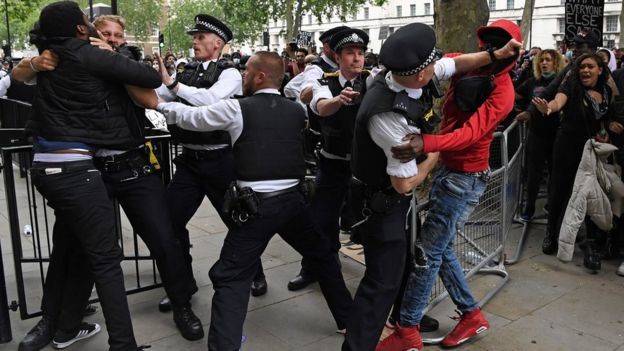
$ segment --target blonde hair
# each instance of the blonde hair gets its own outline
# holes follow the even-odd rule
[[[95,18],[95,19],[93,23],[96,28],[100,26],[104,21],[107,21],[119,24],[124,32],[126,27],[125,21],[122,16],[114,15],[102,15]]]
[[[565,63],[562,55],[557,51],[553,49],[544,49],[533,58],[533,73],[536,80],[542,79],[542,72],[540,62],[544,56],[544,55],[548,54],[551,58],[553,63],[553,70],[557,76],[565,67]]]

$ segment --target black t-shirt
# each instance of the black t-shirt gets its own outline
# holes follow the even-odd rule
[[[571,136],[588,139],[593,137],[600,131],[608,125],[609,113],[597,119],[591,102],[584,93],[579,97],[573,96],[573,84],[581,84],[578,82],[573,82],[568,75],[560,86],[558,92],[564,93],[569,98],[562,110],[561,123],[562,132]],[[607,92],[607,96],[602,98],[609,101],[611,95],[611,90],[608,86],[604,86]],[[595,90],[599,91],[603,90],[602,86],[598,86]]]

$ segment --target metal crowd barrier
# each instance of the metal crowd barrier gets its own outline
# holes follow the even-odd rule
[[[487,303],[503,286],[510,278],[504,266],[505,262],[504,246],[513,222],[514,215],[517,209],[521,192],[521,171],[523,148],[519,125],[515,122],[501,132],[496,132],[491,146],[490,164],[492,171],[486,190],[480,199],[479,203],[466,223],[463,231],[458,232],[454,245],[455,252],[468,279],[476,274],[498,275],[502,278],[478,303],[482,306]],[[442,282],[439,278],[432,291],[428,310],[436,306],[448,296]],[[416,210],[412,212],[412,237],[416,236],[416,221],[424,222],[429,205],[425,202],[415,206]],[[424,340],[428,343],[440,343],[441,337]]]
[[[54,221],[53,212],[46,205],[45,200],[36,190],[27,171],[24,178],[16,177],[20,170],[13,164],[21,157],[28,160],[32,160],[32,147],[29,145],[2,147],[4,187],[13,255],[13,267],[18,299],[8,304],[3,263],[0,258],[0,343],[11,341],[10,321],[8,317],[8,309],[19,311],[21,319],[27,319],[41,315],[39,305],[52,246],[51,232]],[[115,204],[116,230],[124,256],[122,263],[127,295],[162,287],[155,264],[142,240],[131,230],[131,226],[117,203]],[[160,161],[163,183],[168,185],[172,172],[172,158],[175,148],[170,146],[168,134],[148,137],[152,142],[153,148]],[[90,302],[97,302],[98,298],[93,298]]]

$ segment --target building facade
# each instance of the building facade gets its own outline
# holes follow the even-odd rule
[[[433,0],[389,0],[386,5],[379,7],[366,4],[360,7],[356,15],[349,17],[344,23],[337,17],[318,23],[312,14],[303,14],[300,31],[312,32],[316,47],[320,47],[319,36],[328,29],[338,25],[345,25],[361,29],[368,33],[370,39],[369,50],[378,53],[385,37],[404,25],[415,22],[419,22],[434,26],[433,16],[434,9]],[[525,39],[525,47],[538,46],[544,48],[558,48],[563,41],[565,27],[564,12],[565,0],[535,0],[531,35]],[[622,0],[605,0],[603,27],[603,42],[605,47],[616,47],[619,42],[619,34],[620,30],[619,17],[622,7]],[[504,18],[521,23],[524,0],[488,0],[490,11],[490,22],[499,19]],[[284,48],[286,41],[284,37],[285,29],[285,20],[280,20],[268,22],[268,28],[270,44],[268,49],[280,51]],[[262,45],[262,37],[255,41],[240,48],[245,53],[250,53],[257,50],[264,50],[268,48]]]

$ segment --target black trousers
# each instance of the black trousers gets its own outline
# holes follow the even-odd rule
[[[528,215],[532,215],[535,211],[535,204],[539,190],[540,185],[544,172],[544,168],[547,164],[548,170],[548,174],[552,175],[552,158],[554,139],[555,135],[544,136],[536,134],[529,129],[527,139],[527,152],[526,156],[527,168],[527,197],[525,209]]]
[[[384,214],[374,214],[360,228],[366,261],[366,270],[355,295],[353,307],[347,325],[347,332],[345,340],[341,350],[366,351],[375,350],[391,308],[400,289],[405,266],[407,245],[406,218],[410,204],[410,198],[406,197]]]
[[[240,227],[234,226],[228,232],[218,260],[210,270],[209,274],[215,290],[212,302],[211,321],[208,339],[208,349],[215,351],[231,351],[240,350],[243,325],[247,312],[251,283],[257,271],[261,255],[275,232],[303,256],[310,260],[313,273],[318,275],[321,290],[339,329],[346,327],[348,314],[352,306],[351,295],[347,289],[337,262],[326,237],[318,232],[301,192],[292,192],[261,201],[258,217],[251,219]]]
[[[340,229],[339,222],[341,215],[341,211],[346,200],[349,189],[349,184],[352,176],[349,161],[329,159],[321,155],[318,161],[318,168],[315,192],[311,206],[312,214],[319,226],[321,233],[327,237],[331,246],[332,251],[336,254],[340,248],[339,235]],[[312,271],[309,260],[304,257],[302,260],[302,270],[303,274],[308,274]]]
[[[58,269],[54,257],[60,255],[64,257],[71,256],[74,244],[68,241],[77,241],[84,251],[85,258],[95,283],[109,335],[109,345],[111,350],[132,350],[137,348],[133,332],[125,291],[123,274],[120,264],[122,257],[122,252],[118,244],[114,228],[115,224],[113,208],[98,170],[94,166],[90,160],[61,163],[33,163],[31,174],[33,183],[55,211],[55,215],[64,231],[56,230],[54,242],[60,246],[54,248],[50,264],[53,271]],[[44,292],[50,288],[48,278]],[[62,292],[71,294],[71,290]],[[67,275],[72,278],[71,271]]]
[[[582,156],[583,148],[587,138],[568,135],[559,129],[554,144],[552,157],[553,161],[552,168],[551,179],[549,183],[548,202],[549,211],[548,215],[547,234],[555,238],[558,238],[561,225],[570,196],[572,191],[577,170]]]
[[[204,198],[207,197],[227,227],[231,228],[233,224],[232,220],[223,214],[223,203],[226,190],[230,183],[235,180],[235,165],[232,150],[229,148],[212,151],[209,156],[199,159],[193,158],[183,153],[174,160],[176,171],[166,191],[166,196],[170,211],[175,235],[182,248],[185,267],[190,278],[191,290],[198,291],[192,268],[192,257],[190,251],[191,246],[187,224],[200,206]],[[260,276],[264,276],[261,264],[258,271]]]

